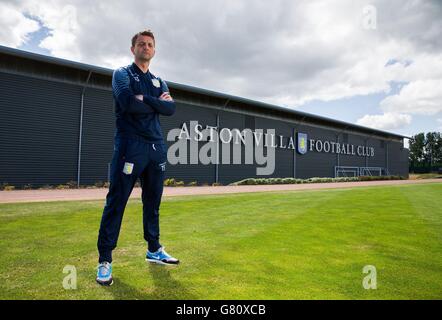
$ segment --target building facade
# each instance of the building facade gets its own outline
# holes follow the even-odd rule
[[[294,177],[299,178],[389,174],[408,177],[408,149],[403,147],[403,136],[242,98],[175,83],[168,82],[171,93],[178,108],[174,116],[161,118],[164,136],[171,151],[166,171],[168,177],[187,182],[196,181],[200,184],[217,182],[225,184],[251,177]],[[0,182],[18,186],[30,185],[35,186],[62,184],[72,181],[84,185],[107,181],[112,154],[115,123],[111,85],[112,70],[31,53],[0,46]],[[180,152],[186,144],[186,154]],[[258,168],[265,172],[260,176]],[[178,141],[182,146],[178,151]]]

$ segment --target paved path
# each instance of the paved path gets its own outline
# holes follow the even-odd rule
[[[165,187],[163,196],[167,197],[174,196],[199,195],[225,194],[234,193],[257,192],[280,191],[312,190],[338,188],[351,188],[373,186],[398,185],[411,184],[434,183],[442,183],[442,179],[424,179],[420,180],[402,180],[380,181],[354,182],[324,183],[296,184],[272,185],[231,186],[214,186],[184,187]],[[57,201],[76,200],[104,200],[108,191],[106,187],[98,189],[78,189],[56,190],[27,190],[5,191],[0,191],[0,203],[29,202]],[[131,199],[137,198],[141,198],[141,188],[135,188],[131,195]]]

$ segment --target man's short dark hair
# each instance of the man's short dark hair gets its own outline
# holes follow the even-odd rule
[[[154,35],[150,29],[149,29],[147,30],[146,30],[139,32],[132,37],[132,47],[134,47],[138,36],[148,36],[152,38],[153,40],[154,46],[155,44],[155,39]]]

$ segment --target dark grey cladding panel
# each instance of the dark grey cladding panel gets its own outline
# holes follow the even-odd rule
[[[0,105],[1,109],[0,126],[0,182],[7,182],[17,186],[28,184],[39,186],[46,184],[59,184],[76,179],[80,100],[81,87],[44,80],[39,80],[23,76],[4,73],[0,73]]]
[[[277,135],[283,135],[285,136],[292,135],[295,124],[287,122],[279,121],[272,119],[265,118],[261,117],[256,117],[255,120],[255,125],[256,129],[275,129]]]
[[[295,150],[289,149],[276,148],[275,151],[276,160],[275,169],[274,173],[267,177],[277,177],[281,178],[292,177],[294,176],[294,154]]]
[[[190,121],[196,121],[204,127],[207,125],[214,126],[216,125],[216,110],[206,108],[185,103],[176,102],[176,111],[174,115],[170,116],[160,116],[160,120],[163,131],[163,135],[165,140],[167,139],[167,135],[171,129],[180,129],[184,122],[189,126]]]
[[[354,145],[354,150],[355,155],[339,154],[339,166],[349,166],[362,167],[366,167],[366,157],[360,156],[357,155],[357,146],[365,146],[367,138],[362,136],[348,134],[348,136],[339,135],[339,142],[346,144]]]
[[[308,144],[308,150],[306,154],[296,154],[296,178],[300,178],[303,179],[313,177],[334,177],[334,168],[337,162],[337,155],[332,153],[319,152],[310,150],[310,141]],[[298,132],[307,134],[307,139],[321,140],[336,141],[336,132],[320,128],[309,126],[305,124],[296,126],[296,134]],[[296,143],[294,147],[297,147]]]
[[[403,148],[403,143],[390,142],[388,145],[389,154],[388,152],[388,167],[390,174],[395,175],[399,175],[408,177],[408,149]]]
[[[93,184],[100,181],[107,181],[108,177],[108,163],[110,163],[112,158],[115,128],[115,118],[113,110],[113,99],[111,93],[105,90],[92,89],[88,88],[85,92],[83,119],[82,154],[81,161],[81,184]]]
[[[245,156],[246,148],[239,140],[239,145],[235,145],[235,147],[240,147],[241,153],[241,164],[233,164],[233,156],[234,142],[232,138],[231,144],[225,144],[220,142],[220,163],[218,171],[219,183],[225,184],[256,176],[256,164],[245,164]],[[252,118],[241,114],[223,111],[224,112],[220,112],[219,123],[219,131],[223,128],[236,129],[240,131],[246,129],[246,124],[252,124]],[[230,151],[230,164],[222,164],[222,158],[226,147],[228,147]],[[223,138],[227,140],[227,137]]]
[[[246,128],[245,124],[246,120],[246,116],[242,114],[225,111],[221,111],[219,114],[220,118],[219,119],[219,127],[222,128],[228,128],[232,129],[236,128],[237,129],[242,130]]]
[[[377,139],[373,138],[369,138],[368,143],[368,145],[374,147],[375,149],[375,153],[374,157],[369,157],[368,160],[368,167],[379,167],[386,168],[386,146],[387,142],[384,140]]]
[[[399,175],[400,175],[407,178],[409,177],[409,149],[401,148],[400,147],[401,152],[400,153],[400,158],[398,164],[399,168],[398,169]]]
[[[287,147],[289,143],[289,137],[293,137],[294,129],[294,124],[286,122],[278,121],[272,119],[268,119],[260,117],[256,117],[255,126],[256,128],[265,129],[274,129],[276,135],[275,139],[275,143],[278,147],[275,148],[275,170],[273,174],[268,176],[261,176],[264,177],[275,178],[277,177],[282,178],[289,177],[293,177],[294,173],[294,149],[288,149]],[[282,141],[282,146],[285,146],[287,148],[280,148],[281,141],[279,136],[283,136]]]
[[[190,121],[198,121],[205,129],[205,125],[216,126],[216,110],[206,108],[178,102],[176,104],[176,111],[174,115],[170,117],[162,116],[160,118],[164,138],[168,147],[178,140],[177,138],[173,141],[166,141],[169,132],[173,129],[180,129],[185,122],[189,130]],[[211,183],[215,182],[215,165],[211,164],[207,165],[197,164],[190,164],[190,155],[188,151],[187,158],[188,164],[179,164],[171,165],[169,162],[166,169],[166,178],[173,178],[187,182],[196,181],[199,183]],[[198,142],[198,149],[199,151],[205,142]],[[190,143],[188,140],[188,150],[190,150]]]

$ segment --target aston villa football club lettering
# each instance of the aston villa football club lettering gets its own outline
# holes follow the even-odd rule
[[[296,148],[293,136],[285,137],[282,135],[276,135],[274,129],[245,129],[240,131],[239,129],[221,128],[207,125],[204,127],[196,121],[190,121],[190,127],[185,122],[181,126],[178,137],[179,140],[183,139],[201,142],[215,142],[217,138],[223,144],[241,144],[246,145],[251,142],[258,146],[262,145],[267,148],[275,148],[296,150],[300,155],[304,155],[309,152],[328,153],[354,156],[365,157],[375,157],[375,152],[374,147],[344,143],[337,141],[324,140],[317,138],[308,138],[308,133],[297,132],[296,137]]]
[[[374,148],[360,145],[356,146],[352,144],[341,144],[337,142],[331,141],[326,141],[310,139],[310,151],[341,154],[350,155],[355,155],[365,157],[374,157]]]

